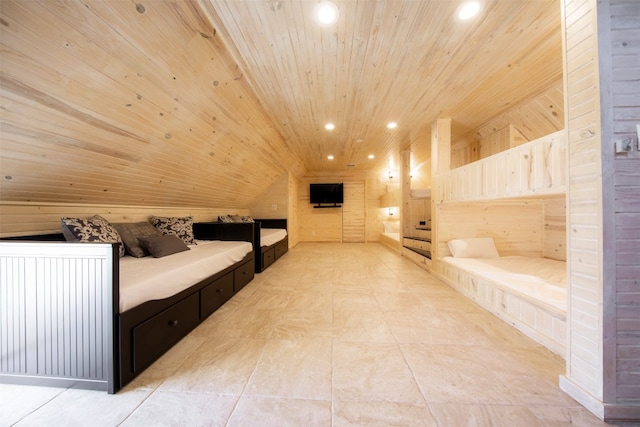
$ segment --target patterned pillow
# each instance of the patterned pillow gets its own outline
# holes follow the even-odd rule
[[[223,216],[219,216],[218,219],[220,222],[227,223],[233,223],[234,221],[232,216],[230,215],[221,215]]]
[[[146,256],[150,254],[140,242],[138,238],[154,235],[162,235],[150,222],[139,222],[137,223],[114,223],[112,224],[118,232],[124,244],[127,253],[138,258]]]
[[[123,257],[125,252],[122,240],[116,229],[105,219],[97,214],[89,218],[73,218],[61,217],[61,225],[62,233],[67,241],[76,242],[84,242],[119,243],[119,256]]]
[[[225,223],[254,223],[252,216],[228,215],[218,216],[218,221]]]
[[[152,216],[151,222],[162,234],[169,235],[177,235],[186,245],[194,244],[193,223],[193,219],[191,216],[187,217],[162,217]]]

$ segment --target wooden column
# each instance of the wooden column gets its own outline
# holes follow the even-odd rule
[[[640,420],[640,381],[638,359],[640,352],[640,312],[637,295],[640,291],[640,211],[637,206],[640,199],[640,174],[638,166],[638,147],[635,143],[629,152],[615,153],[614,140],[634,136],[636,123],[640,123],[637,101],[639,93],[635,78],[640,72],[640,46],[630,41],[640,39],[637,18],[640,14],[640,4],[635,0],[589,0],[577,3],[564,0],[562,4],[563,34],[565,41],[565,93],[566,127],[569,134],[567,196],[568,264],[568,312],[567,373],[559,379],[561,388],[599,417],[608,420]]]
[[[401,152],[401,168],[400,175],[401,197],[401,215],[402,227],[400,239],[401,243],[404,236],[411,236],[415,234],[411,230],[415,225],[411,223],[411,203],[410,199],[411,185],[411,180],[410,176],[411,170],[410,159],[411,151],[407,149],[402,151]]]
[[[442,181],[437,176],[450,171],[451,147],[451,118],[439,118],[432,124],[431,146],[432,174],[431,178],[432,186],[431,209],[431,217],[432,223],[431,238],[432,268],[437,268],[437,259],[439,255],[439,237],[438,233],[439,207],[443,197]]]

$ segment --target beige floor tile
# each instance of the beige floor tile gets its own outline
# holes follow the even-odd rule
[[[377,300],[373,294],[373,291],[365,287],[365,288],[353,290],[346,288],[342,288],[334,290],[333,295],[333,309],[337,311],[382,311]]]
[[[416,382],[397,345],[393,344],[361,343],[348,343],[334,342],[333,351],[333,395],[335,400],[348,401],[371,401],[394,402],[421,404],[425,402],[417,386]]]
[[[517,404],[517,399],[496,374],[479,359],[471,346],[432,345],[420,344],[402,344],[401,348],[408,363],[424,396],[428,403],[488,404]]]
[[[419,293],[405,292],[374,291],[374,294],[380,306],[383,311],[394,311],[417,312],[429,312],[428,307]]]
[[[331,400],[276,399],[246,396],[241,398],[227,425],[231,427],[246,427],[251,426],[272,427],[330,426],[331,426]]]
[[[333,412],[333,427],[372,427],[395,426],[436,427],[437,423],[426,404],[420,405],[414,405],[401,403],[387,402],[374,402],[334,401]]]
[[[314,337],[294,340],[270,340],[265,347],[264,352],[252,375],[244,392],[244,395],[268,397],[281,397],[322,400],[331,400],[331,338]]]
[[[227,421],[239,398],[238,396],[230,396],[195,393],[173,392],[157,391],[152,394],[120,425],[124,427],[152,426],[157,427],[165,426],[169,427],[176,426],[225,426]]]
[[[213,318],[210,322],[209,319],[197,328],[194,334],[210,338],[219,337],[269,338],[272,334],[284,310],[283,308],[271,310],[272,309],[252,309],[249,307],[243,306],[236,309],[233,316],[217,322]]]
[[[530,411],[546,426],[553,426],[564,427],[568,426],[591,427],[601,427],[613,425],[618,425],[626,427],[639,426],[640,422],[627,424],[621,423],[615,423],[609,424],[604,422],[588,411],[583,407],[576,404],[567,406],[533,406],[529,407]]]
[[[281,315],[271,336],[274,339],[297,339],[313,337],[333,337],[333,311],[324,310],[318,311],[292,310],[286,310]]]
[[[381,311],[343,311],[337,310],[334,313],[333,328],[333,336],[337,341],[346,342],[392,343],[395,343],[395,338]]]
[[[301,310],[312,311],[322,311],[331,312],[333,309],[333,291],[331,287],[323,287],[325,288],[304,289],[293,291],[286,307],[286,310],[301,311]]]
[[[102,391],[94,391],[67,389],[48,402],[43,406],[20,421],[15,425],[20,427],[33,426],[41,427],[46,426],[57,427],[61,426],[70,427],[84,427],[88,425],[95,427],[104,427],[116,426],[125,420],[150,394],[151,390],[134,390],[122,391],[114,395],[110,395]]]
[[[61,388],[30,386],[24,385],[0,384],[0,426],[7,426],[12,425],[33,412],[65,391],[66,390]]]
[[[189,358],[177,369],[175,373],[160,386],[158,390],[210,393],[240,395],[245,387],[261,356],[267,341],[259,339],[222,337],[209,339]]]
[[[454,345],[468,342],[470,335],[468,332],[468,324],[462,317],[452,313],[439,311],[421,312],[387,311],[384,315],[398,343],[413,343],[436,344],[444,345],[449,344]]]
[[[500,427],[540,427],[545,426],[527,407],[521,406],[499,405],[474,405],[452,404],[430,404],[431,410],[438,423],[439,426],[476,426],[481,427],[485,426]]]

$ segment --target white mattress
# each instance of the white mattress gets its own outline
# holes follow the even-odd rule
[[[398,232],[392,233],[388,232],[384,232],[386,233],[380,233],[384,236],[391,239],[399,242],[400,240],[400,233]]]
[[[534,258],[515,256],[504,257],[484,259],[444,257],[442,260],[463,270],[496,283],[502,287],[509,289],[520,295],[540,301],[565,311],[567,307],[566,276],[566,262],[542,258]]]
[[[284,239],[287,235],[286,229],[279,229],[261,228],[260,238],[261,243],[261,247],[270,246]]]
[[[124,312],[147,301],[167,298],[232,265],[242,260],[253,248],[251,242],[225,241],[196,241],[197,245],[190,245],[190,250],[159,258],[149,256],[142,258],[127,256],[120,259],[120,292],[119,311]]]

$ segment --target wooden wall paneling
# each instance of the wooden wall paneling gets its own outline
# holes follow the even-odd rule
[[[567,238],[566,215],[566,197],[554,197],[543,200],[544,215],[543,244],[543,249],[542,253],[543,257],[562,261],[566,261],[567,257],[566,242]]]
[[[248,215],[249,211],[244,209],[202,208],[196,207],[192,208],[160,206],[136,206],[114,205],[71,204],[37,203],[0,202],[0,237],[22,236],[53,233],[60,233],[60,217],[78,217],[85,218],[97,214],[112,222],[137,222],[146,221],[152,216],[192,216],[196,222],[209,221],[215,221],[219,215],[235,214]]]
[[[558,195],[564,194],[566,190],[566,144],[567,135],[563,130],[547,136],[518,146],[453,170],[443,175],[444,185],[443,201],[452,201],[484,200],[505,198]],[[470,181],[478,183],[468,184],[473,191],[466,192],[464,187],[457,183]]]
[[[519,200],[465,203],[444,203],[439,206],[439,221],[435,226],[438,232],[437,240],[433,241],[433,246],[437,246],[439,256],[451,256],[446,242],[456,238],[487,237],[493,237],[497,248],[501,256],[517,255],[535,257],[541,257],[543,253],[543,201],[535,199]]]
[[[452,191],[450,180],[444,179],[444,175],[450,171],[451,165],[451,119],[445,117],[435,120],[432,126],[431,143],[432,175],[432,182],[436,187],[432,188],[431,209],[432,228],[431,233],[432,244],[431,249],[432,261],[443,255],[448,248],[442,248],[440,244],[441,240],[440,234],[441,206],[446,196]]]
[[[348,181],[344,183],[344,203],[342,209],[342,242],[361,243],[365,242],[365,234],[366,215],[365,206],[366,202],[365,193],[365,181]]]
[[[288,193],[289,197],[288,206],[288,221],[289,247],[294,247],[298,244],[300,231],[299,230],[300,225],[299,221],[300,203],[300,181],[296,176],[289,172],[288,177]]]
[[[279,136],[266,125],[266,117],[246,83],[239,79],[235,65],[213,41],[213,28],[183,2],[177,10],[160,3],[147,6],[144,14],[138,13],[134,4],[97,3],[88,8],[83,5],[28,2],[4,2],[2,12],[6,26],[2,27],[3,59],[1,86],[7,121],[3,123],[3,139],[9,143],[2,154],[3,171],[15,178],[2,187],[2,200],[82,201],[124,204],[143,201],[150,205],[168,204],[192,206],[213,204],[223,206],[233,199],[243,206],[282,174],[283,165],[294,171],[300,163],[288,149],[275,158]],[[253,164],[263,172],[260,177],[245,173],[245,158],[259,155]],[[41,164],[37,179],[29,168],[31,163]],[[58,181],[57,191],[46,184],[52,181]],[[219,64],[213,77],[210,72],[213,63]],[[254,126],[248,126],[245,117],[251,117]],[[219,181],[228,182],[221,192]],[[193,86],[212,89],[194,91]],[[243,139],[252,143],[238,145]],[[93,181],[96,187],[85,187]]]
[[[289,174],[283,174],[266,192],[258,196],[255,203],[249,209],[250,215],[256,218],[288,218],[289,206]]]
[[[640,145],[628,153],[616,154],[609,148],[612,140],[625,137],[636,138],[636,125],[640,125],[640,90],[637,77],[640,72],[640,4],[627,0],[611,0],[598,5],[599,58],[602,142],[603,176],[603,205],[610,207],[604,211],[603,226],[604,245],[603,262],[604,299],[602,332],[605,348],[603,359],[605,418],[616,419],[640,419],[640,380],[637,358],[629,357],[629,350],[640,352],[640,311],[636,305],[640,291],[640,186]],[[630,283],[635,279],[635,289],[630,292]],[[635,96],[636,102],[629,102],[629,95]]]
[[[601,131],[599,123],[600,107],[597,62],[596,0],[563,3],[563,26],[565,37],[565,104],[567,112],[568,149],[567,208],[568,250],[567,254],[569,295],[568,312],[567,373],[560,381],[561,388],[599,416],[604,417],[603,398],[603,336],[602,289],[602,198],[601,176],[602,166],[600,157]],[[591,294],[593,298],[583,299],[577,295]]]

